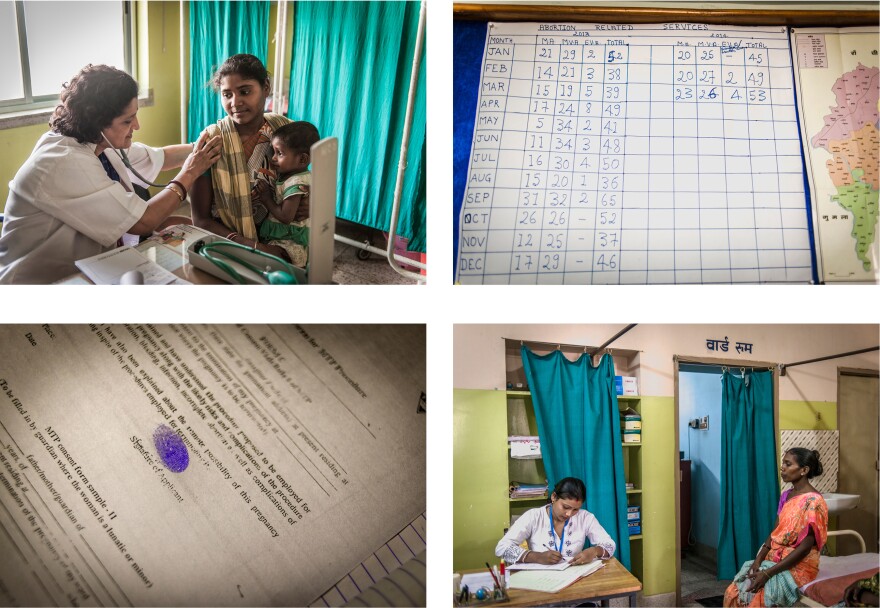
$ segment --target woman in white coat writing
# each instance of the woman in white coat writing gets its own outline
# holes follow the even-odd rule
[[[584,564],[600,559],[608,559],[613,556],[616,545],[592,513],[582,509],[586,492],[584,483],[580,479],[568,477],[558,482],[551,495],[550,504],[527,511],[513,524],[496,546],[495,554],[509,564],[524,563],[555,564],[566,560],[573,565]],[[521,548],[522,541],[527,541],[528,549]],[[592,546],[584,549],[587,539]]]
[[[114,247],[123,234],[148,235],[161,226],[185,198],[195,179],[213,165],[220,156],[220,138],[207,139],[204,135],[194,144],[184,144],[155,148],[132,143],[133,132],[139,128],[137,99],[138,85],[127,73],[109,66],[89,65],[76,74],[65,86],[50,122],[50,130],[39,139],[31,155],[10,183],[0,244],[0,283],[51,283],[77,272],[74,261],[102,253]],[[146,202],[133,191],[132,182],[148,185],[131,176],[118,151],[126,149],[131,166],[148,180],[154,181],[160,171],[182,167],[181,172],[159,193]]]

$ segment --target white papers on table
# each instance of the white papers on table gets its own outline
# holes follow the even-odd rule
[[[149,260],[155,262],[164,268],[172,272],[182,267],[187,260],[187,250],[192,243],[207,237],[214,238],[218,236],[199,228],[191,225],[175,225],[167,228],[153,235],[138,245],[137,250],[144,254]]]
[[[487,570],[486,572],[472,573],[463,575],[461,580],[460,587],[462,590],[466,585],[472,593],[473,592],[482,587],[487,587],[493,590],[495,583],[493,577]]]
[[[189,284],[149,259],[132,247],[120,247],[101,254],[80,260],[75,262],[76,266],[90,279],[97,285],[112,285],[119,284],[122,276],[130,271],[140,271],[144,276],[144,285]]]
[[[562,571],[554,570],[529,570],[515,572],[510,576],[509,589],[521,589],[555,593],[570,585],[580,578],[587,576],[591,574],[604,566],[604,562],[597,560],[588,564],[577,566],[572,566]]]
[[[517,570],[563,570],[570,567],[570,563],[567,561],[562,561],[556,564],[523,563],[519,563],[508,565],[507,569],[512,571]]]

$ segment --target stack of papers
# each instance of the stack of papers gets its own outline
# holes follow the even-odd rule
[[[510,575],[509,589],[518,589],[531,590],[552,593],[558,592],[581,578],[589,575],[604,566],[604,562],[597,560],[588,564],[569,567],[563,570],[550,570],[546,569],[518,571]]]
[[[529,484],[513,481],[510,486],[510,498],[538,498],[546,495],[548,487],[546,482],[543,484]]]
[[[571,564],[567,561],[563,561],[556,564],[525,563],[517,563],[507,566],[507,569],[512,571],[515,570],[562,570],[567,569]]]

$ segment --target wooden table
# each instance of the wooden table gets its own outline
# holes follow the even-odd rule
[[[620,597],[629,597],[629,606],[635,607],[637,594],[642,588],[641,583],[613,557],[605,562],[605,566],[556,593],[549,593],[517,589],[508,590],[510,601],[481,605],[514,606],[574,606],[589,601],[600,601],[602,606],[609,606],[609,599]],[[486,571],[478,570],[463,571],[461,574]],[[472,602],[471,606],[480,606],[481,602]]]

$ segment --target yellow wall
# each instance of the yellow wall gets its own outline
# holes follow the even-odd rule
[[[40,136],[48,130],[48,117],[45,124],[22,127],[14,129],[0,130],[0,210],[4,209],[8,195],[8,183],[31,153],[36,142]]]
[[[836,402],[798,401],[779,400],[779,424],[780,430],[837,430],[837,407]]]
[[[139,53],[146,53],[149,68],[147,74],[138,74],[142,86],[147,85],[153,91],[154,106],[141,108],[138,115],[141,128],[135,137],[138,141],[157,147],[181,142],[180,125],[180,55],[179,32],[179,4],[174,2],[147,2],[147,24],[139,23],[138,31],[139,39]],[[177,171],[169,171],[160,175],[156,183],[163,183],[173,178]],[[146,34],[146,45],[142,42]]]
[[[674,560],[676,544],[675,529],[675,491],[677,487],[678,459],[675,450],[676,431],[674,417],[674,397],[641,397],[642,430],[642,482],[644,487],[642,496],[643,548],[643,594],[647,596],[675,592],[675,577]]]

